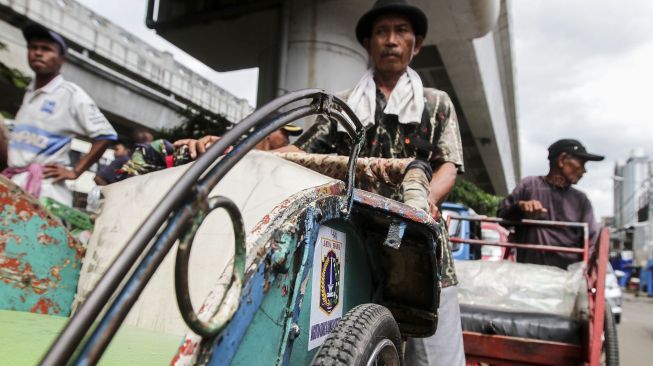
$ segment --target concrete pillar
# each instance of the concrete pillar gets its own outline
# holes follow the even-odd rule
[[[283,93],[278,93],[279,73],[279,65],[280,61],[278,43],[271,46],[266,48],[265,48],[259,53],[258,62],[259,71],[257,93],[257,105],[260,106],[274,99]]]
[[[280,41],[278,87],[279,95],[299,89],[317,87],[333,92],[353,87],[367,68],[367,53],[355,40],[354,29],[360,10],[351,6],[350,2],[314,0],[286,0],[283,11]],[[285,28],[287,33],[283,34]]]

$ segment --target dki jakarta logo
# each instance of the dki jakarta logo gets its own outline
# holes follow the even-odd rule
[[[330,250],[324,257],[321,262],[320,291],[320,307],[327,313],[331,313],[337,306],[339,302],[340,274],[340,262],[338,257],[334,251]]]

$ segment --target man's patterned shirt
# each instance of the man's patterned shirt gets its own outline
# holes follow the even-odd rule
[[[452,162],[461,174],[464,170],[462,146],[456,113],[452,102],[447,93],[436,89],[424,88],[425,107],[423,119],[414,123],[399,123],[397,115],[387,115],[383,113],[387,102],[383,94],[377,88],[375,124],[368,127],[364,146],[360,153],[360,157],[403,158],[416,158],[428,162],[435,172],[442,163]],[[319,116],[316,122],[294,143],[297,147],[309,153],[349,155],[351,150],[351,141],[345,132],[338,131],[336,123]],[[441,263],[442,274],[441,281],[442,288],[457,284],[449,240],[444,222],[440,220],[441,235],[439,239],[443,244]],[[384,196],[401,201],[401,193],[397,188],[390,191],[380,191]],[[346,101],[351,92],[351,90],[336,95]]]

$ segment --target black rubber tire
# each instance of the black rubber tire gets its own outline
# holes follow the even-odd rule
[[[610,307],[606,301],[605,311],[604,330],[604,338],[603,351],[605,354],[605,366],[619,366],[619,352],[617,332],[616,323]]]
[[[362,304],[355,307],[346,313],[333,331],[329,335],[313,359],[311,364],[315,366],[333,366],[338,365],[365,366],[370,358],[376,346],[385,340],[391,341],[396,349],[399,365],[403,364],[403,358],[401,354],[401,335],[397,324],[389,310],[381,305],[373,304]]]

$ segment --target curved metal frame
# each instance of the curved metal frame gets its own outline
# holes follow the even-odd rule
[[[177,252],[175,267],[175,289],[178,306],[183,319],[192,331],[203,337],[212,337],[218,334],[232,317],[238,306],[244,280],[246,255],[245,228],[243,220],[239,210],[233,201],[223,196],[209,198],[208,207],[199,209],[189,230],[180,241]],[[232,222],[235,239],[235,248],[233,266],[233,276],[224,296],[221,300],[218,313],[208,322],[200,320],[193,308],[189,290],[188,269],[191,248],[196,233],[203,221],[213,210],[221,207],[226,210]],[[228,307],[221,307],[224,302],[231,305]]]
[[[190,223],[196,216],[195,211],[207,202],[209,193],[239,160],[267,135],[288,123],[307,116],[321,114],[341,124],[354,142],[348,165],[346,197],[342,210],[345,215],[349,214],[353,200],[355,163],[364,142],[364,127],[345,102],[318,89],[306,89],[287,94],[268,103],[237,124],[196,161],[170,190],[155,210],[132,237],[69,322],[41,361],[42,365],[63,365],[72,361],[76,364],[93,364],[97,362],[150,279],[176,240],[185,234]],[[308,100],[308,104],[293,108],[272,118],[268,115],[278,110]],[[106,309],[99,322],[86,339],[85,338],[104,309]],[[220,160],[216,162],[231,145],[235,147]],[[164,230],[159,229],[165,224]]]

